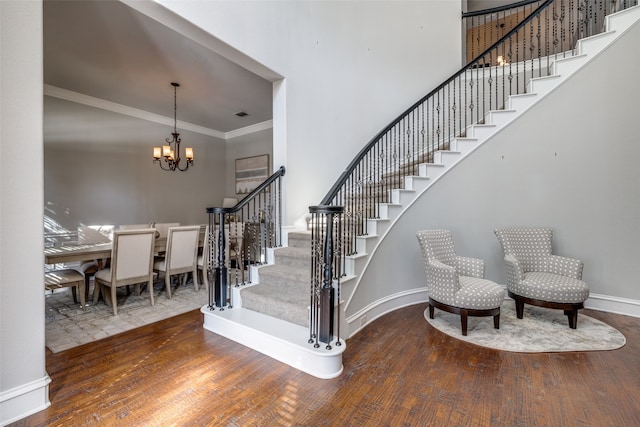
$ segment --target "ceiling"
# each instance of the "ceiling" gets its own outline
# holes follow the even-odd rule
[[[272,120],[272,83],[223,57],[213,51],[118,1],[72,1],[44,0],[44,83],[54,89],[62,89],[168,118],[174,119],[174,97],[172,81],[181,84],[177,91],[177,122],[187,122],[223,134]],[[78,106],[69,106],[67,113],[64,106],[71,103],[57,102],[53,103],[45,97],[45,111],[55,111],[57,119],[77,120]],[[234,114],[241,111],[246,112],[247,116],[239,117]]]

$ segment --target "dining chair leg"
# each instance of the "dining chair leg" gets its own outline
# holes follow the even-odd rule
[[[94,282],[93,301],[93,303],[94,307],[97,303],[99,299],[100,294],[102,285],[99,283],[95,281]]]
[[[166,272],[165,273],[165,284],[168,298],[171,298],[171,289],[170,280],[171,276]]]
[[[85,273],[85,301],[87,301],[89,300],[89,296],[90,280],[91,276],[90,275]]]
[[[196,267],[193,271],[192,274],[194,285],[196,292],[199,290],[198,276],[198,272],[197,265]]]
[[[154,280],[153,276],[152,274],[149,278],[148,284],[148,288],[150,295],[151,303],[153,307],[154,305],[154,286],[153,288]]]
[[[113,311],[114,315],[117,315],[117,298],[116,293],[117,287],[115,286],[111,286],[111,300],[113,308]]]
[[[207,267],[205,266],[206,267],[202,269],[202,282],[204,283],[206,291],[208,292],[209,287],[208,274]]]
[[[80,295],[80,300],[81,308],[86,311],[86,307],[85,288],[85,284],[84,280],[83,280],[79,282],[78,288],[79,288],[78,292]]]

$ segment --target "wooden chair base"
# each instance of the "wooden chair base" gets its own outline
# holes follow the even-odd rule
[[[75,270],[71,269],[65,269],[61,270],[56,270],[45,273],[44,277],[45,281],[45,290],[53,290],[71,286],[74,303],[77,303],[77,293],[80,297],[80,304],[82,309],[86,310],[85,289],[85,280],[83,275]]]
[[[522,320],[523,316],[524,304],[554,309],[561,309],[568,318],[569,326],[572,330],[577,328],[577,322],[578,310],[584,308],[584,302],[576,303],[562,303],[545,301],[533,299],[521,296],[508,291],[508,294],[515,302],[517,318]]]
[[[461,321],[462,335],[467,337],[467,325],[469,316],[478,317],[487,317],[492,316],[494,321],[494,328],[499,330],[500,316],[500,307],[489,309],[480,310],[474,309],[467,309],[444,304],[434,300],[430,296],[429,301],[429,317],[434,320],[434,307],[444,311],[461,315]]]

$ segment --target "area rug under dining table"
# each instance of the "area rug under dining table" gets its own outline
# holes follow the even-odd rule
[[[525,305],[523,319],[517,319],[513,300],[505,300],[501,307],[500,329],[493,329],[493,317],[468,317],[468,336],[463,336],[461,332],[460,316],[435,309],[435,319],[429,319],[428,307],[424,312],[424,316],[428,323],[446,334],[461,340],[485,347],[514,352],[555,352],[611,350],[624,346],[626,342],[624,335],[614,328],[585,314],[578,313],[577,329],[569,329],[567,317],[563,311]]]
[[[69,287],[45,295],[45,344],[54,353],[62,351],[171,317],[196,309],[200,308],[208,303],[208,293],[203,285],[197,293],[191,282],[172,291],[172,299],[168,298],[163,290],[164,282],[154,285],[154,294],[155,306],[151,305],[150,296],[146,290],[139,296],[132,292],[126,295],[125,288],[118,289],[118,314],[114,317],[112,307],[106,305],[100,300],[96,305],[88,304],[85,311],[81,309],[79,304],[74,303]]]

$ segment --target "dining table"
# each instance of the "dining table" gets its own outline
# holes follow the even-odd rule
[[[64,244],[51,246],[44,249],[45,264],[55,264],[79,262],[98,260],[98,261],[111,258],[112,242],[89,244],[70,242],[65,242]],[[161,255],[166,251],[167,237],[160,237],[155,239],[154,246],[154,255]],[[200,232],[199,247],[202,248],[205,237],[203,232]]]

